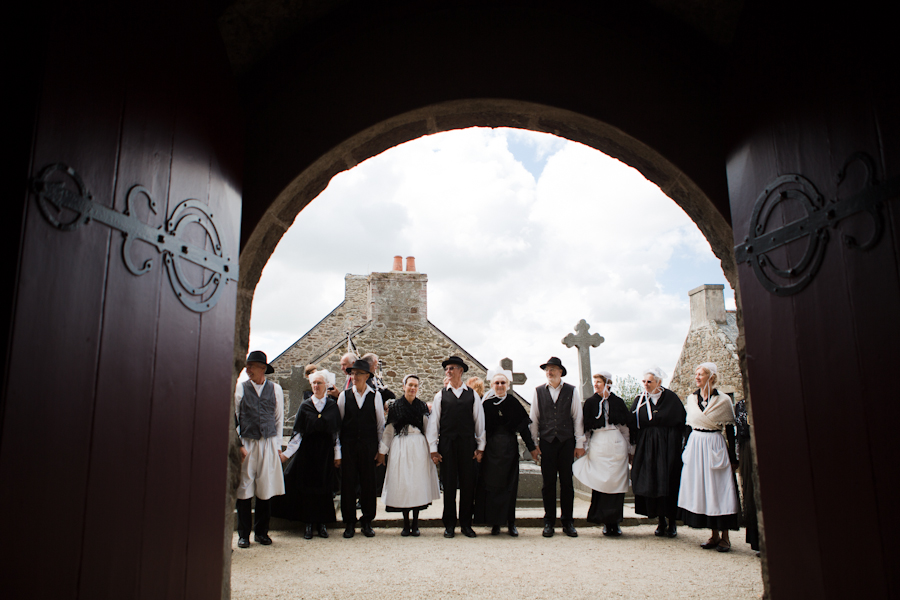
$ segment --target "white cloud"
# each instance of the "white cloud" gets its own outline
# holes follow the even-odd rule
[[[298,216],[264,271],[255,296],[250,345],[276,356],[343,300],[343,274],[389,270],[394,254],[415,255],[418,269],[429,275],[429,319],[488,366],[509,355],[530,380],[519,391],[529,397],[534,386],[544,381],[538,365],[554,354],[569,367],[568,382],[577,382],[577,353],[559,342],[584,317],[607,342],[591,351],[592,365],[622,375],[642,376],[642,369],[655,363],[671,374],[689,325],[687,291],[701,284],[725,281],[704,237],[679,207],[636,171],[588,147],[543,134],[516,130],[468,129],[421,138],[389,150],[334,178],[328,188]]]

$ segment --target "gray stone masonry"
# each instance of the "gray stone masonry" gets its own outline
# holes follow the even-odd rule
[[[743,387],[737,348],[738,330],[734,311],[726,311],[724,302],[723,285],[714,285],[706,284],[689,291],[691,314],[691,325],[669,387],[673,391],[684,401],[695,390],[694,371],[701,362],[715,362],[718,369],[718,377],[717,388],[724,393],[733,393],[736,401],[743,397]]]
[[[383,372],[384,384],[399,396],[402,392],[402,378],[410,372],[420,376],[420,399],[430,402],[443,383],[442,361],[451,355],[459,355],[470,367],[464,378],[473,376],[486,377],[486,368],[427,319],[427,274],[415,272],[392,271],[385,273],[372,273],[367,276],[349,274],[345,276],[345,298],[343,302],[272,362],[275,372],[271,377],[285,388],[286,404],[286,429],[291,428],[299,403],[300,390],[304,389],[301,371],[309,363],[336,373],[336,385],[342,389],[347,377],[340,371],[340,358],[347,350],[346,332],[350,331],[354,342],[361,353],[373,352],[379,355],[384,365]]]

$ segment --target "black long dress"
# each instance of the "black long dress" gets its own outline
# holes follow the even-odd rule
[[[632,489],[635,495],[635,512],[653,518],[661,516],[675,520],[677,513],[677,504],[682,466],[682,454],[685,428],[686,411],[679,397],[672,390],[664,389],[655,406],[651,402],[652,419],[648,419],[646,404],[636,411],[639,397],[635,398],[630,408],[636,419],[636,447],[632,465]]]
[[[629,428],[629,443],[634,443],[635,435],[635,421],[634,414],[629,411],[624,401],[615,394],[610,393],[608,399],[608,415],[604,416],[600,408],[601,396],[596,393],[586,400],[583,406],[583,419],[585,435],[589,440],[593,431],[604,428],[607,424],[607,416],[611,425],[623,425]],[[625,493],[608,494],[592,489],[592,499],[587,515],[587,521],[595,523],[613,525],[624,521],[624,501]]]
[[[758,520],[754,495],[755,491],[752,474],[752,458],[750,441],[751,435],[748,414],[745,401],[741,400],[735,405],[735,411],[737,427],[739,470],[741,477],[741,494],[743,501],[743,508],[742,513],[746,530],[746,541],[753,550],[759,551],[759,539]]]
[[[340,413],[335,401],[327,397],[321,413],[317,411],[310,397],[302,402],[296,417],[293,432],[302,436],[299,448],[286,464],[284,469],[285,495],[273,498],[272,514],[277,517],[309,523],[332,523],[336,520],[332,491],[334,475],[334,447],[341,423]]]
[[[515,518],[515,509],[519,478],[519,448],[516,432],[520,434],[529,451],[534,450],[535,446],[529,428],[531,421],[528,414],[514,396],[508,394],[501,400],[490,394],[482,403],[485,416],[486,445],[479,471],[479,479],[476,487],[475,522],[488,524],[494,526],[513,525]]]

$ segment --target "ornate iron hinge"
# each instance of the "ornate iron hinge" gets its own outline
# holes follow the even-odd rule
[[[223,253],[221,240],[208,205],[196,199],[187,199],[178,204],[163,226],[155,228],[139,220],[135,214],[134,203],[141,197],[145,197],[151,211],[157,215],[157,204],[146,187],[139,185],[131,186],[126,197],[125,210],[121,213],[95,202],[79,174],[73,168],[61,163],[46,165],[31,182],[40,211],[50,224],[61,231],[73,231],[88,224],[93,220],[118,230],[123,233],[122,257],[127,269],[135,276],[144,275],[152,269],[154,260],[148,259],[139,267],[132,262],[131,249],[135,241],[145,242],[162,254],[172,288],[183,305],[193,311],[203,313],[216,306],[226,282],[238,280],[238,264]],[[198,226],[206,233],[203,247],[183,241],[180,236],[190,226]],[[188,261],[204,269],[200,282],[192,284],[185,275],[183,261]],[[63,209],[70,211],[75,217],[63,221]]]
[[[855,162],[862,164],[866,171],[866,180],[862,190],[848,198],[825,200],[810,180],[798,174],[783,175],[770,182],[756,200],[751,219],[751,232],[742,244],[735,247],[735,256],[737,263],[749,262],[760,282],[766,290],[779,296],[788,296],[798,293],[808,286],[821,266],[830,237],[829,229],[836,229],[843,219],[862,212],[869,213],[874,230],[867,241],[861,243],[852,235],[840,234],[844,243],[849,249],[870,250],[880,241],[884,228],[884,220],[881,212],[884,201],[900,196],[900,176],[881,183],[877,179],[874,161],[867,153],[858,152],[851,155],[837,174],[838,186],[844,181],[848,167]],[[808,238],[807,250],[797,264],[784,269],[775,266],[767,253],[804,237]],[[778,204],[788,200],[798,201],[806,212],[806,216],[771,231],[766,231],[768,222]]]

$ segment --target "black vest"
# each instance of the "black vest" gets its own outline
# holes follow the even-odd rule
[[[274,384],[268,380],[264,383],[261,395],[257,394],[256,390],[250,380],[245,380],[243,384],[243,395],[239,409],[239,415],[240,437],[251,439],[269,438],[280,434],[275,420],[277,400],[274,391]]]
[[[557,440],[566,441],[574,438],[574,421],[571,414],[571,406],[573,398],[574,386],[563,382],[557,402],[553,403],[547,383],[536,387],[539,411],[539,432],[540,440],[550,442]]]
[[[475,439],[475,425],[473,415],[475,396],[474,391],[467,387],[461,394],[459,398],[448,388],[442,389],[439,437],[441,439],[470,438]]]
[[[375,398],[375,392],[371,391],[366,395],[362,407],[358,407],[353,388],[343,391],[345,396],[344,411],[340,435],[342,445],[346,443],[378,443]],[[377,410],[383,410],[383,407],[377,407]]]

